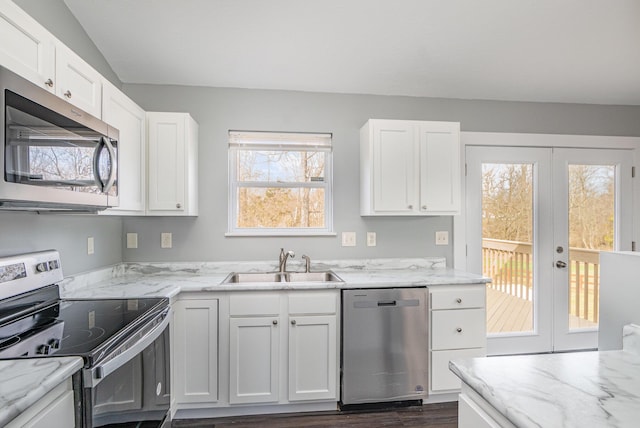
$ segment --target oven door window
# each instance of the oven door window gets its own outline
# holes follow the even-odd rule
[[[113,159],[117,159],[115,142],[97,132],[7,90],[5,94],[5,181],[36,186],[51,187],[79,192],[99,194],[108,192],[115,183],[116,171]]]

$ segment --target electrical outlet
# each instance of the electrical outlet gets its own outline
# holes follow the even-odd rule
[[[138,248],[138,234],[136,233],[127,233],[126,236],[127,248],[132,249],[130,248],[136,249],[134,248]]]
[[[367,246],[371,247],[376,246],[376,232],[367,232]]]
[[[164,249],[172,248],[172,233],[168,232],[169,233],[165,232],[166,233],[161,233],[161,248],[166,248]]]
[[[435,245],[448,245],[449,242],[448,231],[437,231],[435,234]]]
[[[349,247],[356,246],[356,233],[354,232],[342,232],[342,246],[345,247]]]
[[[94,241],[94,237],[88,237],[87,242],[87,254],[90,255],[94,254],[95,250]]]

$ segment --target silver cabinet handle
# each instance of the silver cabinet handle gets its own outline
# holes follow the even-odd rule
[[[462,303],[462,299],[461,298],[457,298],[456,301],[458,304]]]
[[[565,262],[561,261],[557,261],[555,265],[558,268],[566,268],[567,266],[567,264]]]
[[[72,97],[72,92],[71,94],[70,90],[67,90],[63,95],[69,99],[73,98]]]
[[[408,205],[408,209],[413,209],[413,205]]]
[[[427,206],[425,205],[423,205],[422,208],[423,210],[427,210]]]
[[[272,323],[273,325],[277,325],[278,324],[278,320],[273,320]]]
[[[179,203],[177,203],[176,206],[177,209],[180,209],[181,208],[181,204]]]
[[[459,333],[461,333],[463,331],[462,328],[459,327],[455,330]]]
[[[45,85],[51,88],[52,86],[53,88],[54,83],[51,78],[50,80],[50,78],[45,81]]]
[[[291,324],[294,325],[296,325],[297,321],[296,323],[296,320],[291,320]]]

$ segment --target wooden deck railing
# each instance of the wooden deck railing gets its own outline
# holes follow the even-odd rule
[[[492,278],[492,282],[489,286],[499,291],[528,300],[533,300],[533,259],[531,243],[490,239],[483,239],[482,267],[484,275]],[[598,322],[599,270],[599,255],[600,251],[575,248],[571,247],[569,251],[570,287],[569,310],[571,315],[596,323]]]

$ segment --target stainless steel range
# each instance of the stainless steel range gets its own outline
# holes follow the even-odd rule
[[[158,298],[91,300],[60,299],[58,283],[63,279],[60,257],[56,250],[0,258],[0,359],[41,358],[52,356],[81,356],[85,363],[80,374],[73,379],[76,392],[76,425],[82,427],[170,427],[170,367],[169,334],[170,308],[168,299]]]

